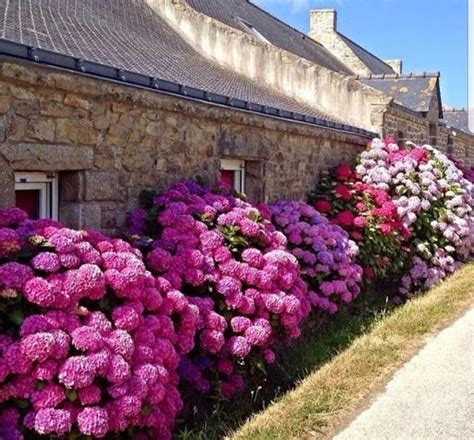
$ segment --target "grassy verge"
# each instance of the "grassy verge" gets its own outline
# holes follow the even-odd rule
[[[247,381],[246,390],[230,400],[207,399],[203,397],[191,411],[184,415],[175,434],[176,440],[218,440],[224,438],[231,432],[237,429],[252,415],[267,408],[308,376],[350,345],[355,339],[366,332],[393,309],[385,296],[375,292],[367,292],[350,305],[351,307],[340,311],[332,318],[323,321],[317,319],[318,326],[307,331],[304,337],[300,338],[291,348],[279,353],[275,364],[267,366],[266,374],[256,371]]]
[[[474,263],[466,266],[446,281],[425,295],[409,302],[398,309],[387,311],[382,319],[372,320],[372,324],[359,326],[359,335],[348,348],[344,349],[344,344],[335,344],[336,350],[340,352],[318,369],[312,368],[313,372],[301,382],[297,388],[289,392],[264,411],[255,416],[228,437],[233,440],[314,439],[328,438],[340,426],[353,415],[355,411],[370,394],[386,382],[400,365],[408,360],[433,332],[451,322],[474,304]],[[309,357],[308,364],[318,367],[318,363],[312,360],[322,346],[309,344],[307,350],[296,359],[293,365],[304,364],[305,357]]]

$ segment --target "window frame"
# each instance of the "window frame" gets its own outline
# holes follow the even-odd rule
[[[246,169],[245,164],[245,160],[235,159],[221,159],[220,171],[234,171],[234,182],[233,189],[239,193],[245,193],[245,171]]]
[[[47,218],[58,221],[59,216],[59,192],[58,177],[57,173],[35,172],[15,172],[15,192],[20,191],[25,191],[30,190],[39,191],[39,218]]]

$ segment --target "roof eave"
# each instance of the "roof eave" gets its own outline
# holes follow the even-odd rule
[[[128,85],[146,88],[154,91],[199,101],[209,104],[222,106],[238,110],[286,120],[292,122],[297,122],[328,129],[360,136],[366,138],[375,138],[377,134],[361,128],[322,119],[306,115],[246,101],[227,96],[221,95],[154,77],[121,69],[115,67],[81,59],[68,55],[37,48],[20,43],[0,38],[0,55],[8,56],[45,65],[67,69],[78,73],[120,82]]]

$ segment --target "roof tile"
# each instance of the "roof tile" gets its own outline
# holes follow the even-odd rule
[[[390,66],[368,51],[342,34],[338,33],[343,40],[355,54],[370,71],[373,74],[395,74],[394,70]]]
[[[468,134],[474,134],[469,129],[469,112],[465,109],[448,109],[444,108],[443,111],[443,122],[447,125],[454,128],[461,130]]]
[[[271,15],[267,12],[246,0],[186,0],[189,5],[198,11],[223,23],[231,27],[244,31],[247,30],[239,24],[239,18],[250,24],[267,40],[275,46],[308,60],[332,70],[347,74],[353,74],[350,70],[319,43]]]
[[[362,77],[358,78],[364,83],[394,98],[396,102],[416,112],[428,112],[431,104],[431,100],[434,94],[438,93],[437,88],[439,84],[438,76],[430,76],[426,75],[389,75],[385,76],[375,75],[371,77]]]
[[[0,2],[0,38],[123,69],[151,76],[238,99],[293,112],[300,113],[326,120],[337,120],[314,107],[300,102],[222,67],[208,60],[194,50],[142,0],[10,0]]]

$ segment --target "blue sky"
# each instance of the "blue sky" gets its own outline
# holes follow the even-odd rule
[[[403,59],[405,72],[441,71],[442,98],[444,106],[467,107],[467,0],[252,0],[276,16],[307,34],[309,27],[309,11],[313,8],[335,8],[338,12],[338,29],[344,34],[383,59]]]

